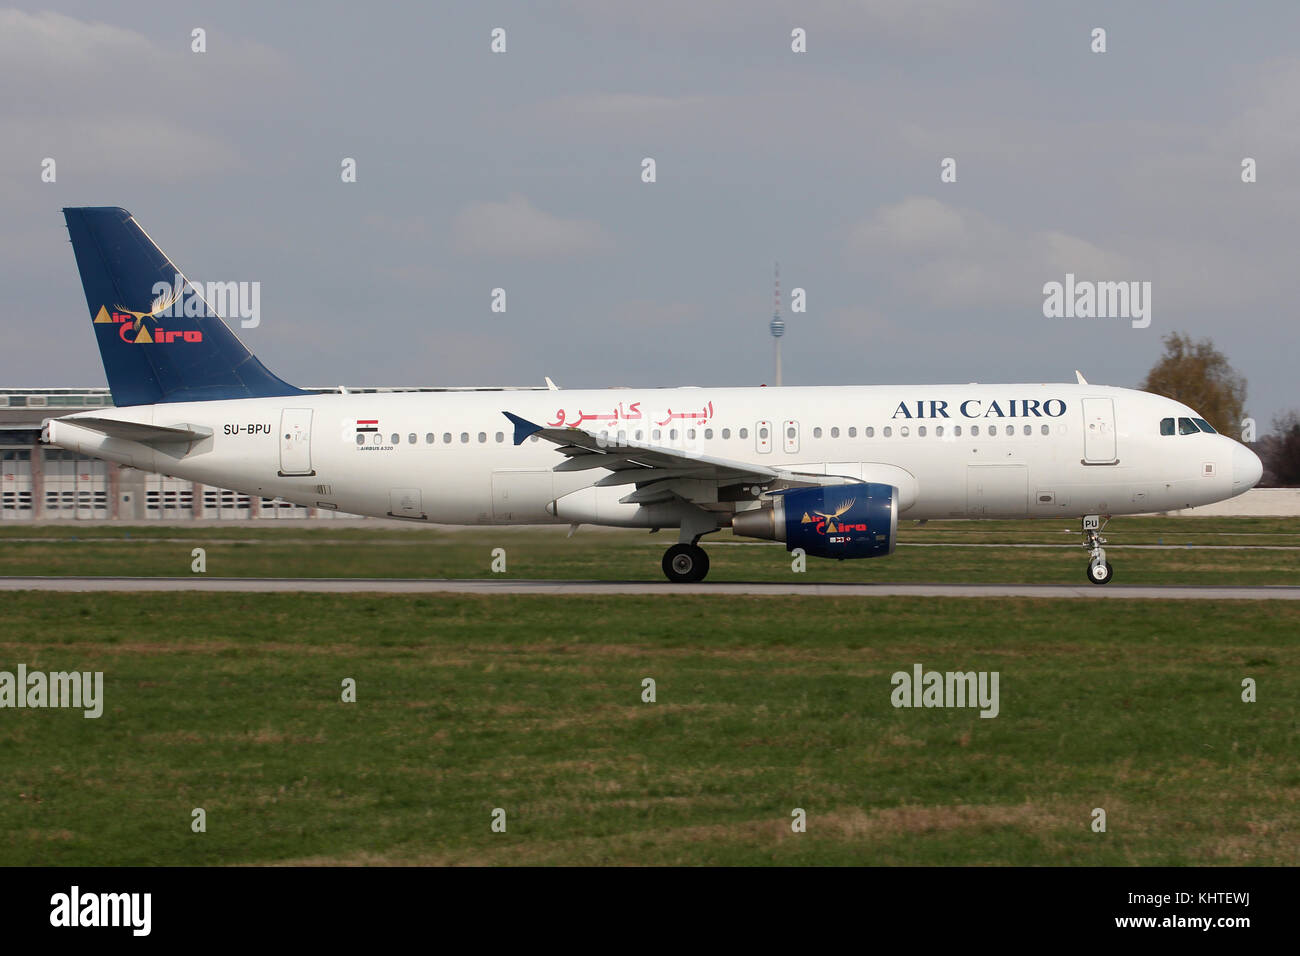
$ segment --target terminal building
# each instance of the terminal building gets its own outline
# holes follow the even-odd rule
[[[333,519],[358,517],[190,482],[82,456],[74,452],[40,443],[44,420],[113,405],[109,388],[103,387],[80,388],[0,388],[0,521],[72,520],[177,521],[212,519]],[[332,387],[305,389],[319,393],[341,392],[444,391],[457,389]]]

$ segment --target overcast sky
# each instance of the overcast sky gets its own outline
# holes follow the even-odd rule
[[[1172,330],[1211,337],[1249,382],[1247,408],[1265,430],[1275,412],[1298,406],[1296,302],[1300,300],[1300,3],[996,3],[989,0],[653,0],[553,0],[536,3],[316,3],[298,6],[260,3],[68,3],[0,10],[0,283],[6,298],[0,386],[102,384],[104,380],[60,206],[124,205],[190,277],[261,282],[261,327],[237,332],[271,369],[295,384],[414,385],[539,384],[547,374],[563,386],[760,384],[772,381],[772,262],[779,259],[786,293],[785,384],[1071,381],[1078,367],[1094,382],[1135,386]],[[1152,282],[1152,320],[1044,318],[1044,282],[1084,279]],[[807,313],[789,314],[789,288],[806,289]],[[206,29],[207,53],[190,52],[193,28]],[[342,159],[356,158],[357,183],[341,182]],[[939,181],[943,158],[956,159],[957,182]],[[791,52],[792,29],[807,30],[807,53]],[[656,159],[657,182],[641,182],[642,158]],[[1256,159],[1258,182],[1242,183],[1243,158]],[[489,50],[494,27],[506,30],[506,53]],[[495,287],[506,289],[506,313],[489,310]],[[57,182],[40,181],[44,158],[56,159]],[[1106,29],[1106,53],[1091,52],[1095,27]]]

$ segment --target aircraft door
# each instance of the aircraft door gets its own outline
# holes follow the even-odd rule
[[[784,451],[788,454],[798,453],[799,449],[799,425],[797,421],[786,420],[782,424],[782,429],[784,445]]]
[[[1113,400],[1109,398],[1083,398],[1082,403],[1083,408],[1084,444],[1084,462],[1088,464],[1117,464],[1115,426]]]
[[[283,409],[280,426],[280,476],[306,476],[315,474],[311,460],[310,440],[312,413],[311,409]]]

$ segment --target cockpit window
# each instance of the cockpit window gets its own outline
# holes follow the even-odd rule
[[[1194,418],[1193,421],[1199,428],[1203,432],[1214,434],[1218,432],[1205,420],[1201,418]]]
[[[1175,422],[1173,417],[1165,418],[1160,421],[1160,435],[1165,436],[1170,436],[1175,434]]]
[[[1178,418],[1179,434],[1182,435],[1197,434],[1199,430],[1191,418]]]

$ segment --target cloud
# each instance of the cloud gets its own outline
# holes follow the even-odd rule
[[[584,256],[608,251],[614,246],[613,241],[600,224],[589,220],[565,219],[541,211],[523,196],[514,195],[502,202],[475,202],[467,206],[457,215],[453,224],[453,237],[456,248],[466,255],[530,259],[554,259]]]
[[[174,44],[162,47],[134,30],[50,12],[32,13],[0,8],[0,122],[9,141],[26,147],[26,156],[10,149],[5,166],[16,162],[20,175],[29,175],[46,155],[56,160],[61,181],[67,175],[119,174],[149,182],[178,182],[246,166],[223,129],[238,129],[248,121],[247,101],[255,94],[263,105],[286,93],[292,82],[280,56],[263,45],[237,38],[209,36],[209,54],[191,53],[188,34],[178,36]]]
[[[734,34],[739,28],[755,25],[781,24],[783,44],[791,27],[802,26],[811,30],[810,37],[835,33],[863,34],[928,46],[955,37],[964,37],[1001,19],[1004,13],[982,0],[810,0],[795,4],[782,0],[665,0],[650,4],[629,3],[612,4],[602,0],[563,0],[561,8],[591,22],[633,26],[642,33],[664,33],[689,38],[689,34]]]
[[[850,254],[865,262],[865,267],[889,276],[902,290],[928,304],[941,307],[1022,305],[1041,300],[1043,284],[1072,271],[1081,278],[1128,280],[1147,278],[1135,260],[1059,230],[1018,231],[975,210],[957,208],[930,197],[914,196],[881,208],[849,228],[846,245]]]

